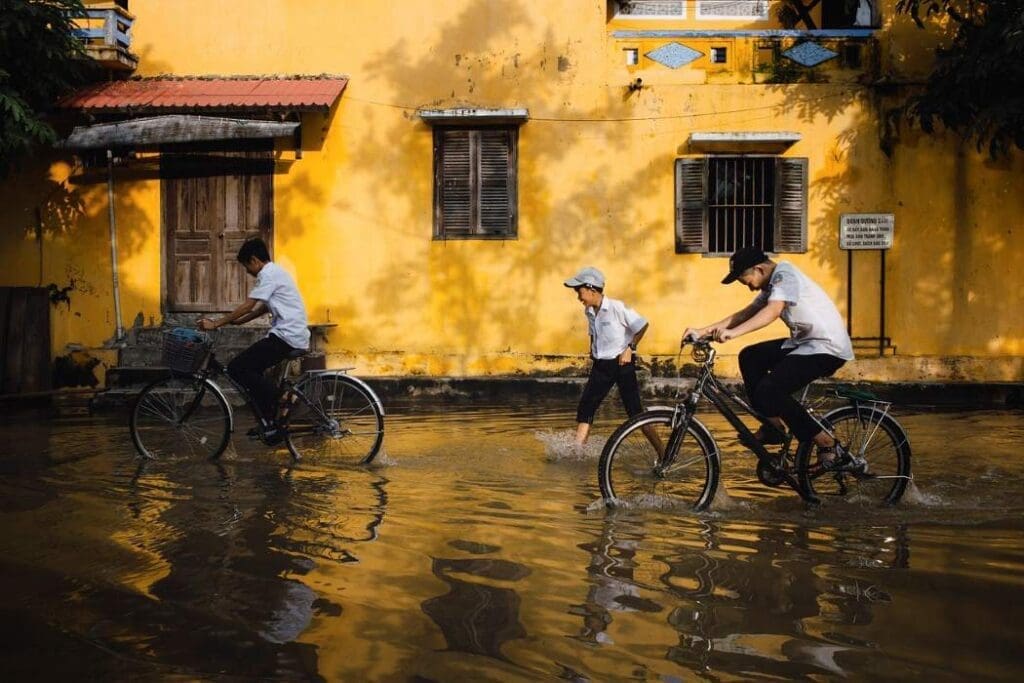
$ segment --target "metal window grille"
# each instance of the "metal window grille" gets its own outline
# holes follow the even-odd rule
[[[769,0],[699,0],[697,8],[697,18],[751,18],[764,19],[768,18],[768,12]]]
[[[685,0],[618,0],[618,9],[617,14],[621,16],[642,17],[673,17],[680,18],[685,17]]]
[[[775,159],[771,157],[712,157],[708,159],[707,194],[708,253],[730,253],[743,246],[753,245],[770,252],[774,250],[775,216]]]

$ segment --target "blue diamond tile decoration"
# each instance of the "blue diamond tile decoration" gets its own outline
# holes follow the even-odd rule
[[[803,66],[812,67],[834,58],[839,54],[813,42],[808,41],[800,44],[782,53],[782,55]]]
[[[669,68],[675,69],[690,63],[704,55],[702,53],[679,43],[673,42],[662,46],[645,54],[649,58]]]

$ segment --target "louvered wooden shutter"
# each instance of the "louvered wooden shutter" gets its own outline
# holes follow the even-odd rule
[[[676,220],[676,253],[703,253],[707,251],[707,231],[706,190],[707,162],[706,158],[676,159],[675,176]]]
[[[485,128],[481,129],[443,129],[435,132],[435,236],[443,238],[452,237],[515,237],[517,220],[516,143],[517,130],[507,128]]]
[[[778,253],[803,253],[807,251],[807,194],[808,158],[778,158],[776,162],[776,181],[774,251]]]
[[[512,228],[512,191],[513,184],[511,157],[512,143],[510,130],[483,130],[478,132],[479,138],[479,205],[480,209],[479,226],[480,233],[507,235]]]
[[[435,155],[440,158],[435,179],[438,196],[435,209],[437,214],[435,222],[437,232],[441,235],[461,235],[471,233],[474,224],[473,213],[471,130],[442,130],[439,135]]]

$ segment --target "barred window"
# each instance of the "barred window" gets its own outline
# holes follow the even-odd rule
[[[623,17],[685,18],[685,0],[617,0],[616,16]]]
[[[784,253],[805,252],[807,248],[807,159],[769,156],[708,156],[676,160],[676,252],[726,255],[743,246],[756,246],[767,252]]]
[[[434,131],[435,214],[434,219],[434,237],[438,239],[463,238],[514,238],[517,233],[517,151],[518,127],[494,126],[485,128],[436,127]]]
[[[768,19],[768,13],[770,0],[699,0],[697,6],[697,18],[702,19]]]

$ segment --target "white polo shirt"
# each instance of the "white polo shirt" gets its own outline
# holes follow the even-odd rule
[[[294,349],[309,349],[310,335],[305,305],[294,280],[288,272],[273,262],[267,262],[257,274],[255,286],[249,293],[249,298],[256,299],[265,303],[271,314],[271,328],[269,333],[277,336]]]
[[[781,261],[776,264],[769,283],[754,300],[755,305],[763,307],[770,301],[781,301],[785,303],[781,317],[790,330],[792,336],[782,344],[784,349],[793,349],[792,353],[796,355],[827,354],[846,360],[854,360],[852,344],[844,322],[835,305],[821,287],[790,263]]]
[[[616,358],[623,352],[632,340],[648,323],[646,319],[620,301],[604,296],[599,309],[585,307],[585,314],[587,318],[591,343],[590,353],[593,358],[604,360]]]

